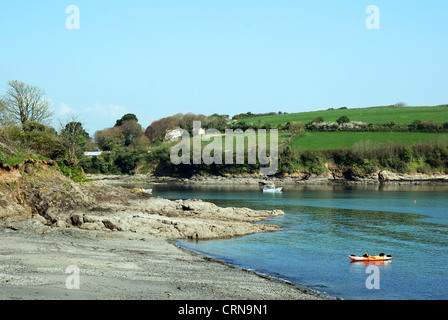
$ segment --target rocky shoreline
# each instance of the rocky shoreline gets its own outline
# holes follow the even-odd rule
[[[432,173],[395,173],[390,171],[384,170],[369,174],[363,174],[355,170],[349,169],[343,172],[327,171],[319,175],[304,172],[280,177],[268,177],[260,175],[214,176],[195,176],[187,178],[183,178],[164,176],[142,175],[143,174],[129,175],[99,175],[91,174],[87,176],[90,180],[101,181],[110,185],[117,184],[142,182],[151,183],[168,183],[195,184],[252,185],[261,185],[273,183],[280,185],[303,185],[324,184],[326,185],[333,184],[429,184],[448,183],[448,174],[436,172]]]
[[[173,201],[148,194],[137,188],[122,188],[124,184],[159,183],[246,185],[256,188],[269,183],[299,185],[355,183],[359,184],[426,184],[448,182],[448,176],[441,174],[416,174],[400,175],[384,171],[367,176],[352,172],[341,177],[329,171],[319,176],[305,174],[278,178],[270,178],[257,176],[217,177],[193,177],[188,179],[140,175],[124,176],[89,175],[90,182],[76,183],[61,174],[57,167],[49,163],[34,161],[23,167],[0,167],[0,235],[2,239],[0,270],[0,299],[79,299],[172,299],[232,299],[236,297],[243,299],[323,299],[322,295],[281,281],[277,281],[226,265],[184,250],[169,242],[173,239],[218,239],[264,232],[281,232],[281,228],[268,220],[284,214],[281,210],[258,211],[247,208],[222,208],[210,203],[195,199]],[[78,265],[88,280],[85,290],[68,291],[60,280],[66,277],[63,271],[67,265]]]
[[[282,230],[277,224],[259,223],[284,214],[281,210],[258,211],[246,208],[222,208],[210,203],[194,199],[173,201],[146,194],[139,189],[127,189],[97,181],[75,183],[62,175],[56,167],[37,162],[29,165],[28,174],[18,168],[0,168],[0,235],[2,242],[0,250],[0,300],[19,299],[176,299],[185,300],[262,299],[302,300],[329,299],[319,293],[282,281],[258,275],[253,272],[235,268],[180,248],[172,243],[172,239],[210,239],[225,238],[261,232],[274,232]],[[69,265],[80,269],[81,286],[79,290],[71,290],[66,287],[66,269]]]
[[[280,227],[274,224],[256,223],[284,214],[281,210],[258,211],[247,208],[222,208],[210,203],[195,199],[173,201],[148,194],[139,189],[126,189],[119,186],[112,186],[99,181],[94,181],[82,183],[75,183],[55,170],[46,169],[41,173],[30,177],[13,171],[2,174],[2,186],[0,190],[0,219],[4,221],[25,220],[33,218],[48,226],[59,228],[76,228],[86,230],[109,231],[122,231],[153,235],[171,239],[208,239],[225,238],[261,232],[280,231]]]

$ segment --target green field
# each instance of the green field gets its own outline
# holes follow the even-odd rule
[[[438,106],[436,107],[375,107],[367,108],[345,109],[328,110],[285,114],[241,119],[237,122],[249,122],[258,123],[259,120],[266,124],[277,125],[293,121],[297,122],[301,122],[305,124],[310,122],[317,117],[323,117],[325,122],[333,122],[342,116],[348,116],[351,121],[360,121],[365,123],[380,124],[388,124],[392,121],[398,124],[410,124],[416,120],[427,121],[431,119],[439,123],[443,123],[448,122],[448,106]]]
[[[428,142],[434,142],[440,139],[444,139],[445,144],[448,138],[447,133],[420,133],[398,132],[345,132],[339,131],[337,132],[306,132],[291,142],[291,147],[309,150],[325,150],[343,148],[351,148],[356,143],[362,141],[370,141],[378,143],[386,142],[390,141],[395,142],[401,142],[409,144]],[[439,138],[443,136],[444,138]]]

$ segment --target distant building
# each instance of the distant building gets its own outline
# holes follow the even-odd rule
[[[104,153],[106,152],[102,151],[95,151],[93,152],[84,152],[84,155],[87,156],[91,157],[95,156],[99,156],[103,154]]]
[[[178,128],[175,129],[167,131],[166,135],[165,136],[165,140],[169,140],[170,141],[176,140],[182,136],[183,130],[184,129]]]
[[[205,130],[202,128],[194,128],[192,133],[194,134],[192,135],[201,135],[205,134]]]
[[[165,136],[165,140],[167,140],[171,141],[179,139],[181,137],[182,137],[183,132],[185,131],[188,133],[187,131],[181,128],[177,128],[172,130],[167,131],[166,135]],[[194,128],[192,131],[193,136],[198,135],[203,135],[205,134],[205,130],[202,128]]]

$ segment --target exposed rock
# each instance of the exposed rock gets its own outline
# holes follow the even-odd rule
[[[82,229],[97,230],[130,231],[161,236],[167,238],[188,238],[199,239],[222,238],[261,232],[277,231],[282,229],[276,225],[258,224],[252,223],[284,214],[282,210],[264,211],[257,211],[246,208],[221,208],[213,204],[199,200],[180,200],[174,201],[149,196],[144,200],[129,199],[126,205],[108,203],[113,206],[114,210],[100,211],[92,211],[84,215],[77,213],[71,215],[70,220],[72,225]],[[61,213],[61,219],[63,219],[63,213]]]
[[[2,179],[0,186],[4,185],[0,192],[0,219],[5,220],[24,220],[32,218],[36,222],[57,228],[76,228],[89,230],[128,231],[148,234],[170,238],[183,238],[204,239],[229,237],[259,232],[280,231],[278,226],[259,223],[253,223],[284,214],[281,210],[267,211],[257,211],[246,208],[222,208],[210,203],[195,199],[173,201],[149,195],[136,189],[127,190],[120,187],[108,186],[101,182],[75,183],[62,175],[59,171],[46,168],[42,170],[32,170],[33,174],[30,178],[16,173],[23,168],[8,168],[0,172],[7,179]],[[25,162],[33,167],[40,163],[34,162]]]
[[[74,214],[70,216],[70,220],[73,226],[81,227],[83,224],[84,223],[83,218],[81,214]]]
[[[0,190],[0,219],[4,220],[8,220],[12,219],[17,220],[25,220],[30,217],[26,209],[15,201],[10,194],[5,193]]]
[[[423,182],[427,181],[438,182],[448,182],[448,175],[440,173],[431,173],[427,174],[421,173],[407,173],[403,174],[395,173],[385,170],[378,173],[378,179],[383,182]]]
[[[48,223],[46,219],[40,215],[36,214],[37,215],[32,215],[32,217],[30,218],[37,220],[42,224],[44,224],[44,225]]]
[[[305,171],[300,171],[290,174],[286,174],[279,176],[270,177],[255,175],[240,175],[214,176],[194,176],[190,178],[162,177],[149,176],[145,175],[125,176],[112,176],[88,175],[88,178],[98,181],[103,181],[109,185],[127,183],[131,184],[136,182],[149,183],[170,183],[210,185],[253,185],[251,186],[270,184],[274,183],[278,185],[311,184],[346,183],[350,184],[355,183],[359,183],[364,184],[369,183],[376,184],[389,182],[392,183],[417,183],[448,182],[448,174],[438,173],[430,173],[426,174],[416,173],[397,174],[386,170],[380,172],[380,170],[367,174],[353,168],[341,168],[326,162],[327,170],[320,174],[315,174]]]

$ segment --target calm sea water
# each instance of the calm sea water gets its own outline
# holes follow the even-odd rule
[[[255,209],[282,209],[286,215],[266,222],[282,226],[284,231],[251,235],[229,239],[208,241],[180,241],[181,245],[236,265],[290,281],[310,288],[347,299],[382,299],[407,300],[412,299],[435,300],[448,298],[448,186],[392,186],[388,187],[300,186],[287,186],[282,194],[264,194],[259,187],[229,186],[187,186],[162,184],[151,186],[154,194],[171,199],[197,198],[223,206],[249,207]],[[390,262],[376,264],[378,277],[379,289],[368,289],[366,283],[371,273],[366,273],[369,264],[360,262],[352,263],[347,255],[378,254],[382,252],[392,255],[394,259]]]

